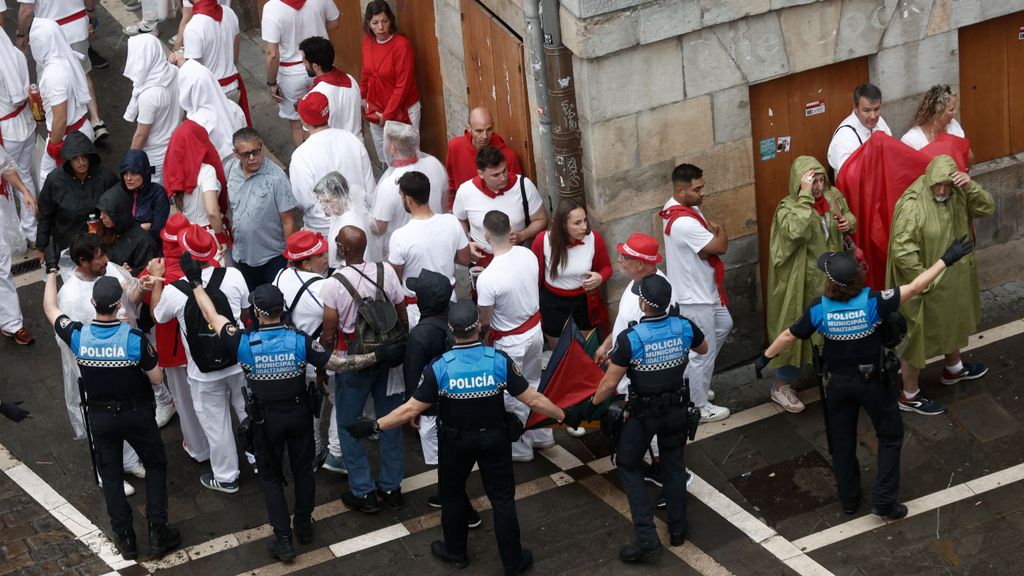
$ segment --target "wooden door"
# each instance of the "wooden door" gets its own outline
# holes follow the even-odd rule
[[[769,240],[772,220],[777,205],[788,193],[790,168],[794,159],[802,155],[814,156],[827,168],[827,149],[835,128],[853,110],[852,93],[856,86],[868,81],[868,66],[866,58],[859,58],[750,86],[750,109],[752,125],[757,217],[760,249],[760,259],[763,297],[766,290]],[[785,137],[789,139],[787,151],[784,144]]]
[[[359,0],[334,0],[340,12],[338,28],[328,33],[335,50],[335,65],[345,72],[352,75],[358,82],[361,72],[361,44],[364,34],[362,30],[362,12]]]
[[[532,180],[536,181],[531,139],[531,129],[524,61],[523,41],[476,0],[461,0],[465,64],[467,81],[468,109],[484,106],[491,111],[495,124],[495,130],[517,154],[525,174]]]

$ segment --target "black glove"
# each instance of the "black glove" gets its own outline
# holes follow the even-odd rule
[[[377,421],[361,418],[346,426],[346,429],[353,438],[360,439],[368,437],[380,431]]]
[[[757,379],[762,379],[763,377],[762,371],[766,368],[769,363],[772,360],[766,356],[762,353],[755,361],[754,366]]]
[[[0,414],[2,414],[14,422],[20,422],[30,416],[30,412],[27,410],[21,407],[22,401],[16,401],[14,402],[0,402]]]
[[[395,367],[401,365],[404,361],[406,345],[406,340],[401,340],[389,341],[379,347],[373,352],[379,365],[391,367]]]
[[[956,262],[973,251],[974,247],[974,243],[969,238],[966,234],[952,243],[947,249],[941,258],[947,267],[951,266]]]
[[[583,420],[588,420],[592,419],[592,415],[595,407],[592,401],[593,395],[581,403],[564,410],[565,416],[562,422],[565,426],[572,428],[578,428],[580,424]]]
[[[187,280],[194,287],[199,287],[202,283],[202,270],[198,263],[196,263],[189,252],[184,252],[180,258],[180,265],[183,273]]]

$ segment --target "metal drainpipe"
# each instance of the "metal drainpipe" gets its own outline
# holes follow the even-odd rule
[[[560,30],[559,0],[541,0],[541,17],[543,22],[544,44],[552,138],[552,152],[559,198],[570,198],[585,205],[585,195],[582,160],[582,150],[571,51],[562,44]]]
[[[538,182],[543,190],[553,190],[556,179],[556,172],[551,129],[551,121],[548,105],[549,100],[548,95],[545,60],[543,55],[544,35],[542,30],[540,14],[540,0],[525,0],[524,5],[524,10],[527,27],[528,45],[527,61],[533,81],[539,122],[539,136],[540,158],[542,165],[542,172],[546,186]],[[549,196],[549,202],[554,203],[557,199],[554,193]]]

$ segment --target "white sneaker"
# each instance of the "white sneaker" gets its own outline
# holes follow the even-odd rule
[[[172,402],[164,405],[157,405],[155,411],[155,418],[158,428],[162,428],[168,424],[176,413],[176,405]]]
[[[525,463],[534,461],[534,455],[532,452],[528,455],[518,456],[513,455],[512,460],[515,462]]]
[[[714,390],[710,389],[709,389],[707,393],[707,399],[709,402],[715,400],[715,395],[716,397]]]
[[[557,443],[553,440],[545,442],[537,442],[532,445],[534,449],[546,449],[554,447]]]
[[[129,26],[123,29],[123,34],[130,37],[142,34],[155,32],[157,27],[158,21],[153,21],[141,20],[137,23]]]
[[[578,428],[574,428],[566,427],[565,429],[568,435],[578,438],[583,436],[587,433],[586,429],[582,427]]]
[[[701,415],[700,420],[701,423],[712,422],[722,420],[730,416],[730,410],[727,408],[713,404],[709,402],[706,405],[700,408]]]
[[[177,33],[167,40],[168,44],[173,47],[176,44],[178,36]]]
[[[124,472],[133,476],[140,479],[144,479],[146,476],[146,470],[143,464],[140,462],[133,467],[129,469],[125,469]]]
[[[777,388],[773,388],[770,393],[770,399],[778,404],[787,411],[793,413],[798,413],[803,411],[805,407],[791,387],[786,384]]]

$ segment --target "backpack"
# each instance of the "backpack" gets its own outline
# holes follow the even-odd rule
[[[207,373],[229,367],[237,363],[235,355],[214,331],[203,315],[196,301],[191,285],[185,280],[180,280],[172,284],[188,297],[184,310],[185,339],[188,344],[191,358],[200,372]],[[226,296],[219,288],[226,274],[226,268],[216,268],[204,289],[213,303],[217,313],[235,323],[231,307]]]
[[[386,343],[406,338],[406,331],[399,321],[395,304],[389,301],[383,290],[384,264],[378,262],[376,266],[377,272],[377,281],[372,280],[356,268],[350,267],[377,287],[375,297],[362,297],[340,271],[333,275],[347,290],[356,306],[356,317],[353,337],[348,344],[349,354],[359,355],[373,352]]]

